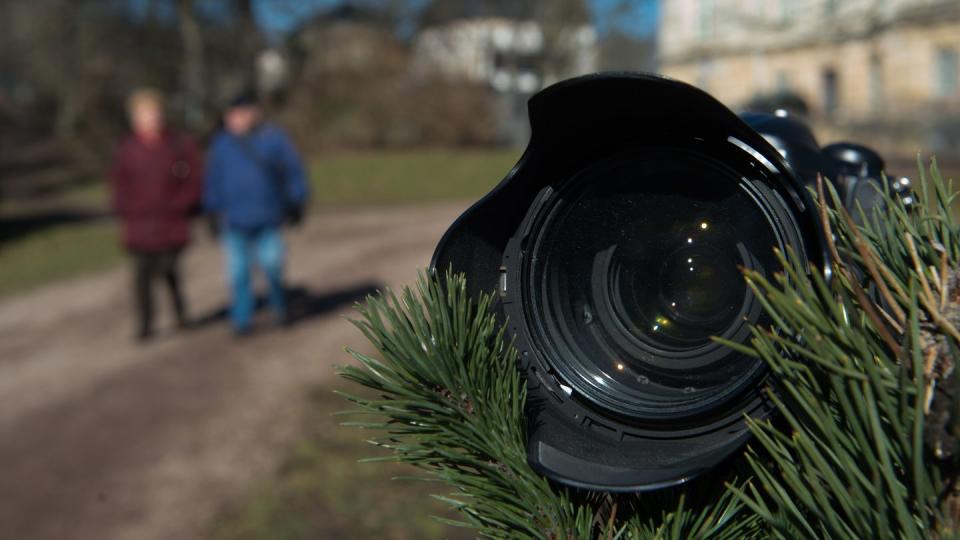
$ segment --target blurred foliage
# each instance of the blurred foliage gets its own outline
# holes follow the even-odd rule
[[[433,79],[413,72],[409,39],[402,38],[399,26],[420,21],[411,15],[416,2],[362,2],[345,4],[302,19],[291,32],[269,39],[257,22],[254,0],[144,0],[8,0],[0,4],[0,140],[45,137],[60,139],[75,161],[94,171],[107,156],[117,136],[125,130],[124,99],[132,89],[147,84],[167,93],[170,121],[204,137],[218,127],[220,109],[240,88],[257,85],[265,102],[300,136],[301,143],[309,148],[441,144],[489,144],[494,142],[492,95],[486,87],[464,81]],[[274,72],[264,71],[262,52],[272,50],[281,60]],[[264,7],[281,12],[289,8],[282,0],[274,0]]]
[[[7,0],[0,5],[0,136],[13,130],[23,136],[53,136],[63,141],[75,158],[94,162],[106,157],[114,139],[124,128],[124,100],[130,89],[147,84],[168,92],[173,121],[194,128],[203,126],[204,112],[209,113],[225,93],[232,92],[252,75],[253,56],[263,42],[256,36],[251,0],[208,1],[191,0],[130,2],[126,0]]]
[[[322,14],[304,23],[285,39],[291,71],[274,96],[273,105],[284,125],[293,130],[298,140],[308,149],[392,147],[435,145],[489,145],[495,142],[494,97],[485,85],[464,80],[448,79],[415,72],[411,42],[400,38],[396,30],[396,15],[383,9],[352,7],[348,5]]]

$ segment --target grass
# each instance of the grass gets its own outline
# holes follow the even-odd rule
[[[315,161],[311,169],[314,205],[322,206],[340,206],[404,204],[443,200],[479,198],[502,179],[519,157],[517,151],[469,151],[429,150],[416,152],[389,152],[373,154],[357,154],[326,158]]]
[[[311,162],[312,204],[314,208],[399,205],[461,199],[474,199],[485,193],[503,177],[519,156],[514,151],[468,150],[422,150],[398,152],[357,153],[319,158]],[[122,256],[116,224],[109,220],[58,224],[0,243],[0,297],[9,296],[61,279],[109,267],[121,260]],[[94,182],[57,196],[65,207],[104,208],[107,196],[104,183]],[[0,216],[18,211],[6,202],[0,210]]]
[[[399,205],[451,200],[476,199],[500,181],[517,159],[519,153],[514,150],[418,150],[404,151],[353,153],[321,157],[311,161],[311,179],[314,210],[333,207]],[[53,281],[108,267],[122,259],[115,227],[109,220],[56,225],[0,244],[0,297],[22,292]],[[57,200],[67,207],[103,208],[107,199],[103,182],[94,182],[59,195]],[[0,216],[20,210],[6,201],[0,207]],[[896,170],[908,170],[905,164]]]
[[[52,227],[3,244],[0,248],[0,297],[7,296],[62,279],[110,267],[122,258],[122,250],[118,242],[118,233],[114,223],[107,219]]]
[[[321,388],[314,393],[312,406],[307,416],[303,438],[295,445],[273,479],[260,485],[249,497],[223,513],[214,523],[210,536],[214,540],[301,540],[307,538],[374,538],[388,540],[406,540],[440,538],[471,538],[469,531],[444,525],[430,516],[456,517],[445,505],[429,497],[437,485],[414,480],[394,480],[393,477],[417,474],[412,468],[393,463],[356,463],[361,458],[384,456],[386,452],[365,442],[363,432],[337,426],[338,417],[330,416],[335,412],[346,408],[350,405],[329,388]]]

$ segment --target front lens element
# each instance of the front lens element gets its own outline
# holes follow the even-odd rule
[[[730,324],[731,317],[735,316],[744,293],[744,283],[736,269],[736,258],[708,245],[709,240],[705,239],[695,246],[688,244],[682,245],[667,257],[661,266],[658,278],[659,290],[659,303],[672,320],[696,333],[721,331]]]
[[[768,275],[779,269],[773,250],[783,244],[762,200],[749,183],[718,162],[683,150],[664,150],[649,158],[641,156],[623,157],[598,164],[582,172],[559,191],[535,228],[528,274],[527,315],[542,347],[558,371],[586,396],[623,414],[645,417],[677,417],[700,412],[739,392],[762,371],[761,363],[714,342],[713,336],[739,341],[747,339],[749,323],[763,323],[761,307],[741,276],[741,268],[750,268]]]

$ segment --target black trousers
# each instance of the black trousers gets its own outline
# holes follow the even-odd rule
[[[152,285],[155,280],[162,280],[166,285],[170,293],[178,325],[183,327],[186,323],[186,308],[181,291],[179,273],[179,263],[180,249],[166,251],[154,252],[131,251],[134,262],[134,294],[138,319],[138,331],[140,336],[148,336],[152,331],[154,312]]]

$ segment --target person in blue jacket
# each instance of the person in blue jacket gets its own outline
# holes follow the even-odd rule
[[[245,91],[232,100],[224,114],[224,129],[214,137],[210,147],[204,185],[204,207],[217,223],[225,253],[226,267],[232,294],[230,317],[235,334],[244,335],[250,331],[255,302],[251,286],[251,267],[254,260],[266,275],[269,290],[268,299],[280,325],[288,321],[283,278],[285,250],[282,234],[283,223],[299,224],[308,195],[308,188],[304,168],[296,151],[286,134],[278,127],[262,119],[256,96],[253,92]]]

